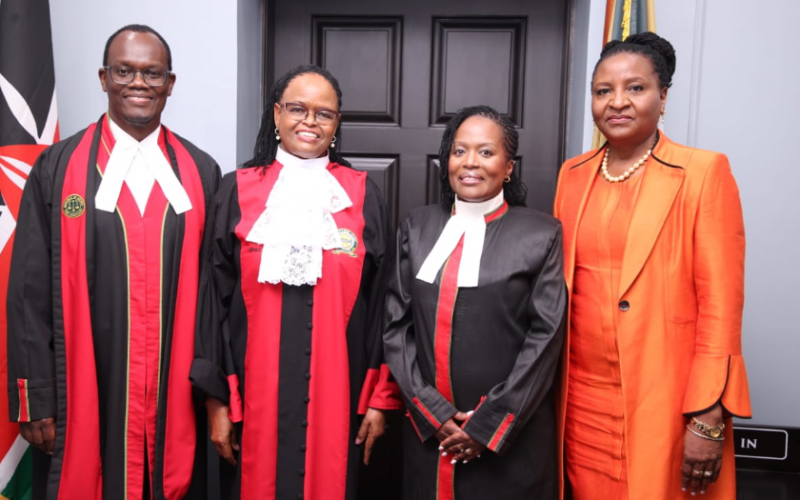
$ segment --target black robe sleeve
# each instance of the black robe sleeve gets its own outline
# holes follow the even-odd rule
[[[431,418],[423,413],[423,407],[440,423],[444,423],[457,413],[457,409],[441,394],[432,386],[425,381],[418,366],[416,341],[411,302],[411,285],[410,281],[413,277],[409,255],[409,235],[408,220],[404,220],[398,232],[396,263],[389,281],[386,302],[386,313],[384,338],[386,354],[390,369],[403,394],[404,401],[421,439],[425,441],[435,434],[438,429],[432,422]],[[419,405],[413,401],[418,399]]]
[[[231,395],[230,391],[229,378],[235,374],[227,317],[236,282],[235,246],[233,233],[230,227],[231,207],[237,204],[235,172],[224,177],[216,194],[207,215],[201,258],[201,275],[198,300],[195,349],[195,355],[190,374],[190,378],[194,387],[207,397],[212,397],[229,404]]]
[[[472,415],[464,427],[464,432],[500,455],[508,448],[552,387],[566,328],[567,294],[564,278],[561,228],[559,224],[549,243],[549,248],[540,270],[536,273],[528,303],[528,314],[530,324],[525,341],[507,380],[493,387],[485,399]]]
[[[54,190],[52,173],[56,169],[52,163],[59,161],[59,156],[51,147],[41,155],[31,171],[23,192],[13,250],[9,276],[7,306],[7,333],[9,416],[11,421],[33,421],[56,416],[56,391],[53,319],[52,261],[51,254],[52,242],[51,235],[53,194]]]
[[[362,291],[367,305],[365,340],[367,356],[368,370],[359,401],[358,414],[364,414],[368,408],[387,410],[401,409],[403,405],[399,390],[385,362],[382,332],[386,291],[386,284],[392,264],[393,249],[386,205],[377,187],[372,180],[367,179],[365,199],[363,212],[365,221],[364,238],[371,250],[368,255],[372,271],[371,276],[367,275]]]

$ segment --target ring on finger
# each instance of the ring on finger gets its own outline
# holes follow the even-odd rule
[[[472,452],[471,448],[466,448],[464,451],[464,453],[469,454],[473,453]]]
[[[696,476],[700,476],[704,474],[704,472],[700,470],[695,469],[694,468],[693,473]]]
[[[710,477],[714,474],[713,473],[712,471],[704,471],[703,475],[705,476],[703,477]]]

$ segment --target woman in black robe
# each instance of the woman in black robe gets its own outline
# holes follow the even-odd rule
[[[442,203],[413,210],[399,228],[398,250],[387,296],[385,355],[391,371],[401,389],[410,416],[404,431],[404,500],[462,500],[490,498],[494,500],[555,499],[558,493],[554,396],[552,385],[564,335],[567,298],[562,269],[561,225],[555,218],[525,207],[526,188],[517,176],[512,176],[519,135],[510,121],[489,107],[480,106],[461,109],[445,128],[439,155]]]

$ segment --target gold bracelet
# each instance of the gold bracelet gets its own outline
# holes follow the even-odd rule
[[[692,416],[691,422],[696,430],[713,439],[721,437],[725,428],[725,424],[722,424],[715,426],[710,425],[703,422]]]
[[[692,428],[691,424],[687,424],[687,429],[693,434],[704,439],[720,442],[725,440],[724,436],[721,436],[716,438],[709,436],[697,431],[693,428]]]

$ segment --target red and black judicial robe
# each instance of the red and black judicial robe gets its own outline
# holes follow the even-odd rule
[[[265,285],[257,282],[262,246],[245,240],[262,211],[283,166],[277,161],[267,168],[245,168],[224,176],[215,200],[212,252],[207,263],[209,272],[201,285],[200,308],[207,316],[199,321],[196,357],[192,370],[192,382],[207,395],[230,403],[230,419],[241,424],[239,465],[229,498],[270,499],[342,500],[355,498],[360,451],[354,444],[360,418],[367,408],[402,409],[399,393],[384,364],[381,328],[386,274],[392,249],[387,241],[388,221],[382,197],[365,173],[333,163],[327,167],[351,199],[353,206],[332,215],[346,244],[342,249],[323,252],[322,276],[314,286]]]
[[[46,499],[142,499],[181,499],[189,492],[195,465],[204,468],[204,461],[195,461],[197,435],[206,436],[205,428],[197,429],[189,373],[193,357],[200,258],[206,212],[220,179],[219,167],[207,154],[163,127],[158,142],[191,200],[192,209],[177,216],[156,182],[142,216],[128,187],[124,185],[114,213],[96,210],[94,200],[114,142],[105,115],[99,122],[44,151],[33,168],[24,191],[12,261],[8,298],[8,363],[11,420],[25,422],[51,417],[56,419],[56,440],[47,478],[33,478],[37,486],[46,485]]]
[[[451,213],[436,205],[413,210],[401,225],[397,242],[398,250],[387,294],[385,345],[386,359],[405,399],[409,418],[404,430],[404,465],[403,498],[411,500],[465,500],[490,498],[494,500],[555,499],[558,495],[555,413],[552,385],[564,334],[567,298],[563,275],[560,222],[547,215],[522,207],[504,205],[486,216],[486,233],[477,287],[459,288],[457,282],[463,238],[439,272],[433,285],[415,278],[447,223]],[[450,465],[451,456],[442,457],[434,433],[458,411],[474,411],[463,430],[488,449],[467,464]]]

